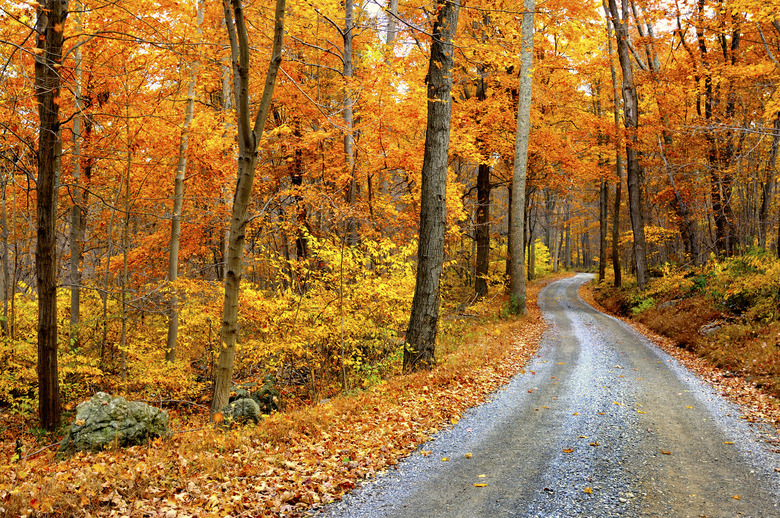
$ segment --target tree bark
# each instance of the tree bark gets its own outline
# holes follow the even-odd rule
[[[638,157],[639,142],[638,135],[639,122],[638,117],[638,97],[633,75],[633,68],[628,47],[628,29],[626,25],[628,17],[628,8],[626,0],[623,0],[623,19],[620,18],[615,0],[609,0],[609,7],[616,36],[618,55],[623,77],[622,88],[624,104],[624,125],[627,131],[626,155],[627,161],[627,177],[629,200],[629,210],[634,240],[633,247],[636,269],[637,285],[640,290],[646,289],[648,278],[647,258],[644,225],[644,217],[642,209],[642,188],[641,184],[642,172]]]
[[[68,11],[68,2],[61,0],[39,0],[36,25],[38,53],[35,58],[35,86],[40,122],[39,133],[37,195],[37,222],[36,267],[38,299],[38,352],[39,414],[41,428],[52,431],[59,425],[61,415],[57,357],[56,240],[57,174],[61,151],[59,114],[61,77],[59,72],[62,60],[63,34]]]
[[[344,151],[346,176],[349,180],[347,191],[347,203],[354,209],[357,199],[357,192],[358,186],[356,178],[355,159],[354,114],[354,98],[352,92],[353,64],[353,53],[352,46],[354,26],[353,20],[354,12],[353,0],[345,0],[345,26],[342,32],[343,40],[343,73],[345,86],[343,103],[344,109]],[[358,242],[357,218],[351,213],[347,219],[347,244],[354,247]]]
[[[443,265],[446,224],[446,189],[452,97],[451,97],[454,48],[452,41],[456,33],[461,0],[437,0],[437,17],[433,25],[430,62],[426,79],[428,103],[425,147],[422,171],[420,221],[416,282],[404,352],[403,364],[404,372],[430,368],[435,364],[435,344],[437,335],[440,300],[440,277]]]
[[[237,181],[231,219],[225,278],[225,294],[221,332],[221,344],[215,376],[214,391],[211,410],[212,415],[220,411],[228,402],[234,364],[238,331],[238,303],[248,211],[257,160],[257,151],[268,114],[277,74],[282,60],[282,41],[284,29],[285,0],[276,0],[273,46],[270,63],[262,96],[253,127],[250,119],[249,94],[250,50],[242,0],[223,0],[226,26],[234,59],[233,67],[239,150]]]
[[[490,230],[490,193],[491,189],[490,180],[490,166],[485,163],[480,163],[478,167],[477,186],[477,212],[475,228],[476,240],[475,294],[478,299],[487,294],[487,276],[489,272]]]
[[[180,137],[178,162],[174,183],[174,203],[171,220],[171,229],[168,276],[168,282],[173,283],[178,279],[178,268],[181,232],[181,222],[184,194],[184,183],[186,175],[190,127],[194,114],[195,89],[199,73],[200,61],[197,57],[190,65],[191,71],[187,87],[187,103],[185,109],[185,114]],[[175,362],[176,358],[177,341],[179,322],[179,301],[174,288],[171,294],[168,321],[168,331],[166,344],[165,359],[169,362]],[[205,0],[198,0],[196,18],[196,48],[200,46],[205,7]]]
[[[776,162],[780,145],[780,111],[776,113],[773,125],[773,132],[766,172],[766,179],[763,183],[762,188],[762,201],[759,213],[759,219],[761,242],[762,248],[765,248],[769,232],[769,209],[771,205],[772,195],[775,183],[774,179],[776,174]],[[777,244],[778,253],[780,253],[780,243]]]
[[[10,250],[8,244],[9,234],[6,207],[6,199],[7,193],[6,188],[9,180],[4,171],[3,175],[0,179],[0,188],[2,191],[2,198],[0,201],[0,226],[2,226],[2,299],[3,306],[2,311],[2,328],[4,335],[13,338],[13,329],[12,324],[9,320],[9,292],[11,288],[11,284],[9,262],[9,256]]]
[[[69,343],[71,350],[76,350],[80,347],[79,328],[80,317],[81,271],[81,262],[83,257],[82,244],[84,239],[86,222],[86,207],[83,203],[80,184],[81,178],[81,146],[83,114],[82,95],[83,71],[81,66],[82,60],[81,48],[76,48],[74,52],[74,115],[72,130],[72,173],[73,185],[71,189],[71,196],[72,204],[69,237],[70,259],[69,263],[70,271],[70,320]],[[82,2],[77,1],[75,13],[76,19],[76,32],[81,33],[83,29],[81,20]]]
[[[527,159],[530,129],[530,112],[532,96],[533,52],[533,43],[535,4],[534,0],[524,0],[522,24],[522,36],[520,58],[520,80],[518,100],[516,139],[514,152],[512,217],[512,225],[510,229],[513,261],[510,282],[512,305],[516,312],[523,315],[527,313],[524,246],[524,222]]]
[[[615,134],[615,171],[616,175],[612,227],[612,251],[613,273],[614,279],[613,283],[615,287],[620,287],[622,283],[622,272],[620,258],[619,240],[620,236],[620,219],[622,176],[623,165],[619,142],[620,92],[617,81],[617,77],[613,59],[612,33],[609,9],[606,2],[602,0],[602,6],[606,16],[607,37],[613,95],[613,119]]]
[[[599,210],[599,269],[598,276],[599,282],[603,282],[606,274],[607,250],[608,206],[609,190],[606,180],[602,179],[600,183]]]

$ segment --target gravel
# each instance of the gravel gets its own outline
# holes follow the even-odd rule
[[[331,517],[512,516],[532,517],[705,516],[735,516],[780,517],[780,457],[762,440],[761,425],[751,426],[739,417],[739,410],[661,350],[624,323],[596,311],[579,299],[576,288],[591,277],[584,274],[549,285],[538,298],[549,326],[537,356],[486,404],[467,411],[457,423],[420,448],[434,452],[427,456],[415,454],[323,510],[318,515]]]

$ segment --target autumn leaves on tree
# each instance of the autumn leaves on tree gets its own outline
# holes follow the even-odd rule
[[[0,404],[40,408],[41,424],[50,429],[59,421],[60,397],[75,402],[96,388],[211,401],[215,413],[227,402],[233,382],[273,373],[305,401],[372,382],[392,372],[433,366],[440,317],[490,294],[509,292],[508,310],[523,313],[525,280],[559,267],[598,268],[602,279],[642,285],[667,262],[683,268],[707,262],[709,255],[735,255],[754,245],[776,250],[780,228],[775,188],[780,137],[780,103],[777,99],[780,23],[774,6],[751,0],[611,0],[603,2],[409,2],[308,0],[246,5],[242,2],[149,2],[132,8],[100,0],[41,2],[6,3],[0,15],[0,147],[3,308],[1,355],[12,359],[8,379],[0,382]]]

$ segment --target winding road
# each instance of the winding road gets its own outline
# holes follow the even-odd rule
[[[458,424],[422,447],[434,452],[427,457],[417,454],[323,511],[327,517],[600,517],[625,516],[720,517],[780,517],[780,455],[771,452],[759,429],[739,418],[739,410],[629,326],[592,308],[578,296],[578,287],[592,277],[582,274],[550,284],[539,296],[539,303],[550,327],[543,338],[538,356],[489,402],[466,413]]]

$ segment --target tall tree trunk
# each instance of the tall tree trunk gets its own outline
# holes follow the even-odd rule
[[[534,0],[524,0],[523,9],[522,28],[520,79],[518,102],[516,138],[515,142],[513,176],[512,226],[510,229],[513,261],[510,282],[511,296],[513,300],[512,306],[518,313],[523,315],[527,313],[524,246],[524,217],[526,189],[527,159],[530,130],[530,112],[532,96],[533,52],[533,43],[535,4]]]
[[[478,167],[477,184],[477,212],[475,228],[476,242],[475,295],[479,298],[483,296],[487,293],[487,276],[489,272],[490,230],[490,166],[485,163],[480,163]]]
[[[507,242],[505,268],[505,280],[507,281],[506,288],[507,293],[511,293],[511,287],[508,281],[511,279],[512,265],[512,249],[513,249],[511,228],[512,229],[513,199],[512,186],[511,182],[506,183],[507,191],[507,198],[508,202],[507,215]]]
[[[2,198],[0,206],[0,225],[2,225],[2,299],[3,306],[2,321],[2,330],[5,335],[13,338],[12,327],[11,322],[9,322],[9,292],[13,293],[11,284],[9,262],[10,249],[8,245],[8,240],[9,234],[6,207],[7,186],[8,178],[4,172],[2,178],[0,178],[0,188],[2,191]]]
[[[61,77],[59,72],[61,68],[64,26],[68,12],[67,0],[39,0],[36,25],[38,53],[35,57],[35,86],[40,121],[39,132],[37,194],[37,240],[35,257],[38,299],[38,360],[37,369],[39,388],[39,415],[41,428],[52,431],[59,425],[61,414],[58,373],[57,348],[57,325],[56,274],[57,260],[56,237],[57,195],[56,186],[59,161],[61,157],[61,138],[59,114]]]
[[[604,178],[600,183],[599,210],[599,269],[598,276],[599,282],[603,282],[606,274],[607,250],[608,205],[608,192],[609,194],[608,184]]]
[[[82,60],[81,48],[76,48],[74,52],[74,114],[72,130],[72,173],[73,185],[71,189],[71,198],[72,202],[69,238],[70,258],[70,318],[69,345],[72,350],[76,350],[80,347],[79,328],[80,317],[81,271],[81,264],[83,253],[81,248],[85,233],[86,208],[82,203],[82,199],[80,183],[81,179],[81,147],[83,114],[82,95],[83,71],[81,66]],[[74,15],[76,19],[76,32],[80,34],[83,30],[81,18],[83,3],[77,0]]]
[[[427,95],[428,99],[425,147],[422,171],[420,220],[416,282],[404,352],[403,364],[404,372],[430,368],[435,364],[435,350],[440,302],[440,278],[443,266],[446,225],[446,190],[452,98],[451,94],[454,57],[453,39],[456,33],[461,0],[437,0],[437,15],[432,32],[431,53],[427,78]]]
[[[628,132],[626,147],[628,192],[629,196],[629,210],[634,240],[633,247],[636,266],[637,285],[641,291],[647,287],[648,275],[646,245],[644,227],[644,217],[642,207],[642,188],[641,183],[642,173],[638,158],[639,141],[638,136],[639,121],[638,116],[638,97],[633,75],[633,68],[628,46],[628,9],[627,0],[623,0],[623,20],[619,16],[616,0],[609,0],[609,7],[615,29],[619,61],[621,66],[623,79],[622,87],[624,104],[624,124]]]
[[[130,242],[130,223],[132,203],[130,188],[130,181],[133,155],[131,149],[129,102],[126,106],[127,112],[127,142],[128,148],[125,179],[124,206],[124,218],[121,241],[122,245],[122,272],[120,278],[121,316],[121,325],[119,342],[118,347],[120,354],[120,373],[122,381],[127,381],[127,335],[128,313],[128,300],[127,293],[129,278],[128,258]],[[129,93],[128,91],[125,98],[129,99]]]
[[[185,114],[180,137],[178,162],[174,183],[174,203],[171,221],[171,229],[168,276],[168,282],[173,283],[178,279],[178,269],[181,229],[181,219],[182,215],[187,162],[190,127],[194,114],[195,89],[198,77],[200,65],[200,61],[197,57],[190,65],[191,71],[187,87],[187,103],[185,109]],[[166,362],[175,362],[176,358],[177,340],[179,321],[179,300],[174,288],[171,294],[168,321],[168,330],[165,355]],[[199,47],[201,40],[205,6],[204,0],[198,0],[196,16],[196,52],[200,52]]]
[[[258,148],[270,107],[276,78],[282,59],[282,46],[285,0],[276,0],[273,47],[265,84],[259,108],[252,127],[249,100],[250,50],[242,0],[223,0],[224,15],[232,52],[239,149],[237,181],[231,219],[225,278],[225,294],[221,332],[221,344],[215,376],[214,391],[211,410],[212,415],[220,411],[228,402],[236,350],[238,331],[238,303],[248,211],[256,165]]]
[[[602,6],[606,16],[607,37],[613,95],[613,120],[615,132],[615,169],[616,175],[612,227],[612,254],[614,286],[619,288],[622,283],[622,275],[619,244],[620,232],[620,220],[622,171],[623,167],[620,146],[619,132],[620,92],[617,81],[617,77],[613,59],[612,32],[609,9],[606,2],[602,0]]]
[[[608,206],[609,194],[608,183],[605,175],[608,162],[606,158],[600,155],[599,164],[599,168],[602,173],[602,177],[599,188],[599,249],[598,282],[604,282],[606,274],[607,249]],[[595,112],[600,121],[602,115],[601,90],[601,83],[600,79],[596,86]],[[607,143],[607,138],[599,130],[598,141],[601,146]]]
[[[357,193],[358,185],[356,180],[354,122],[354,99],[352,91],[353,65],[353,41],[354,25],[353,21],[354,9],[353,0],[345,0],[345,26],[342,33],[343,39],[343,73],[345,86],[344,93],[344,149],[346,176],[349,180],[347,195],[347,203],[354,209],[357,199]],[[357,219],[353,214],[347,218],[347,242],[350,247],[356,245],[358,240]]]

